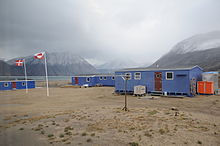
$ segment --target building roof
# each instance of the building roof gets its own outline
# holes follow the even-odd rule
[[[85,74],[81,75],[76,75],[72,77],[89,77],[102,76],[114,76],[114,74]]]
[[[205,72],[202,74],[219,74],[219,72]]]
[[[132,71],[153,71],[168,70],[190,70],[196,67],[199,67],[202,71],[203,69],[202,68],[197,65],[195,66],[180,68],[129,68],[116,71],[117,72]]]
[[[21,82],[25,81],[26,83],[26,80],[5,80],[6,81],[2,80],[4,81],[0,81],[1,82]],[[28,81],[36,81],[34,80],[27,80]]]

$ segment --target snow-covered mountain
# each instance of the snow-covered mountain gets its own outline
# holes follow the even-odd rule
[[[206,50],[212,48],[216,48],[220,46],[220,31],[213,31],[208,33],[200,34],[193,36],[180,42],[171,49],[170,53],[181,54],[185,54],[191,52],[197,51],[201,51]]]
[[[216,31],[212,32],[196,35],[184,40],[180,42],[171,49],[168,53],[163,56],[152,65],[149,67],[156,67],[156,65],[159,65],[159,67],[186,67],[191,66],[198,65],[204,69],[205,71],[216,70],[220,70],[220,31]]]
[[[101,73],[113,73],[117,70],[125,68],[129,68],[138,67],[139,64],[135,62],[130,59],[122,60],[124,59],[117,58],[113,60],[111,60],[103,64],[96,66],[97,70]]]
[[[119,69],[132,67],[136,67],[139,65],[133,61],[129,60],[125,60],[115,59],[116,60],[112,60],[105,63],[101,65],[97,66],[97,68],[102,69],[107,69],[105,68],[110,69]]]
[[[83,58],[74,54],[67,52],[57,52],[55,53],[47,53],[47,57],[48,73],[51,76],[66,76],[80,74],[86,74],[97,73],[97,70]],[[35,60],[33,56],[29,56],[25,57],[21,57],[12,59],[6,62],[11,66],[11,75],[23,75],[23,71],[21,67],[16,67],[15,64],[15,60],[23,58],[25,58],[26,62],[27,69],[27,73],[28,75],[37,76],[45,75],[44,64],[44,59],[42,60],[36,59]]]

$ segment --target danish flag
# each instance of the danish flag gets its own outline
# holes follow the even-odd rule
[[[34,56],[35,59],[44,59],[44,56],[45,52],[39,52],[41,53],[36,53]]]
[[[23,66],[24,60],[16,60],[15,64],[16,62],[16,66]]]

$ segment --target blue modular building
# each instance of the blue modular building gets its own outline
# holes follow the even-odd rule
[[[134,92],[134,86],[136,86],[141,85],[146,87],[146,93],[158,93],[168,95],[194,96],[196,93],[196,82],[201,80],[202,70],[199,66],[193,66],[195,67],[183,68],[172,68],[168,69],[160,68],[155,68],[151,69],[147,68],[142,68],[126,69],[120,70],[115,72],[115,92],[118,93],[123,93],[124,91],[124,84],[125,82],[122,77],[125,74],[129,76],[129,78],[127,81],[127,90],[125,91],[132,93]]]
[[[79,85],[80,86],[87,85],[91,87],[91,86],[95,86],[96,84],[94,75],[86,75],[82,76],[76,76],[72,77],[72,85]]]
[[[72,77],[72,85],[78,85],[80,86],[87,85],[91,87],[92,86],[100,85],[103,86],[114,86],[115,84],[115,79],[114,75],[84,75],[82,76],[76,76]]]
[[[26,81],[20,80],[16,80],[18,81],[0,81],[0,90],[5,90],[20,89],[26,89]],[[31,80],[28,80],[27,82],[27,86],[30,90],[30,88],[35,88],[35,81]]]
[[[15,90],[16,89],[26,89],[26,81],[15,81],[17,82],[12,82],[12,84],[16,84]],[[27,80],[27,85],[28,89],[33,88],[35,88],[35,81],[31,80],[29,80],[28,82]]]
[[[96,75],[95,77],[97,84],[99,84],[103,86],[115,86],[115,76],[113,75]]]
[[[12,90],[12,82],[10,81],[0,81],[0,90]]]

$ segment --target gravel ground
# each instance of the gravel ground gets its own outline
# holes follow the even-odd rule
[[[0,145],[8,146],[9,145],[16,146],[59,145],[98,145],[103,146],[110,145],[144,145],[160,146],[169,145],[197,145],[220,146],[220,96],[197,96],[193,98],[167,98],[163,97],[159,98],[141,98],[128,96],[128,107],[129,111],[123,111],[124,99],[124,95],[113,95],[114,88],[108,87],[95,87],[91,88],[50,88],[50,96],[46,97],[46,88],[41,88],[31,89],[27,95],[24,90],[10,91],[0,91]]]

